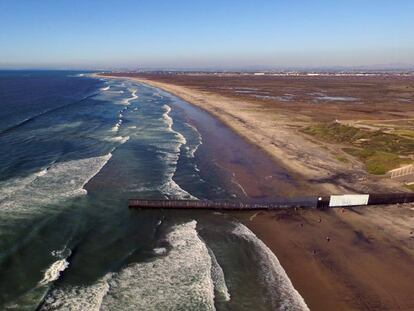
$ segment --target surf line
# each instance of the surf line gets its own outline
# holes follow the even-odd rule
[[[40,117],[41,117],[47,114],[55,112],[73,105],[79,104],[97,95],[98,95],[98,93],[94,93],[92,94],[84,97],[77,101],[71,102],[57,107],[52,109],[46,110],[35,115],[27,118],[1,131],[0,130],[0,135],[10,132],[21,126],[25,125],[32,122]]]
[[[137,89],[129,89],[130,92],[131,90],[131,97],[123,100],[123,104],[126,105],[130,105],[130,102],[138,98],[137,91]]]

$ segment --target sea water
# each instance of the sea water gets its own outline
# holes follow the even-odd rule
[[[0,310],[285,310],[307,310],[306,304],[295,289],[275,256],[251,231],[228,215],[203,211],[140,211],[127,209],[127,199],[134,197],[144,198],[229,199],[242,195],[223,178],[209,169],[208,156],[199,157],[204,138],[186,114],[186,103],[167,93],[129,80],[96,78],[85,73],[57,71],[2,71],[0,78]]]

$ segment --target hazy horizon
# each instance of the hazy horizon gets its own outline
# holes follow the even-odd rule
[[[383,66],[397,65],[401,67],[413,68],[414,62],[414,39],[411,32],[414,27],[413,11],[414,5],[413,1],[348,1],[344,3],[333,3],[329,1],[298,1],[288,4],[278,1],[263,1],[259,4],[248,1],[213,1],[205,2],[177,1],[173,3],[160,1],[145,2],[141,1],[57,1],[48,0],[40,2],[7,0],[0,3],[0,27],[8,30],[0,33],[0,69],[136,69],[140,68],[163,69],[250,69],[309,68]]]
[[[276,67],[258,66],[234,67],[217,67],[213,66],[207,67],[181,67],[169,66],[161,67],[157,66],[151,67],[141,67],[137,66],[123,67],[115,67],[111,66],[103,67],[86,66],[82,67],[48,66],[0,66],[0,71],[58,71],[89,72],[158,72],[229,72],[323,72],[358,72],[362,71],[371,72],[410,72],[414,71],[414,65],[408,64],[376,64],[378,65],[366,66],[363,65],[359,66],[296,66]]]

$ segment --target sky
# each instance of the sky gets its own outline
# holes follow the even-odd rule
[[[404,0],[226,0],[144,0],[0,0],[0,68],[137,69],[141,68],[180,69],[281,68],[290,67],[369,66],[378,65],[414,65],[414,0]]]

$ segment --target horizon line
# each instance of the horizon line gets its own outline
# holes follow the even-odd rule
[[[397,63],[393,64],[359,65],[330,65],[308,66],[292,66],[288,65],[284,66],[266,66],[262,65],[240,66],[197,66],[193,67],[183,66],[102,66],[93,66],[89,67],[81,66],[77,67],[73,66],[20,66],[0,65],[0,71],[23,71],[27,70],[40,71],[95,71],[129,71],[133,72],[152,71],[195,71],[218,72],[240,71],[241,72],[264,71],[273,72],[296,71],[355,71],[359,70],[372,71],[410,71],[414,70],[414,64],[404,63]]]

